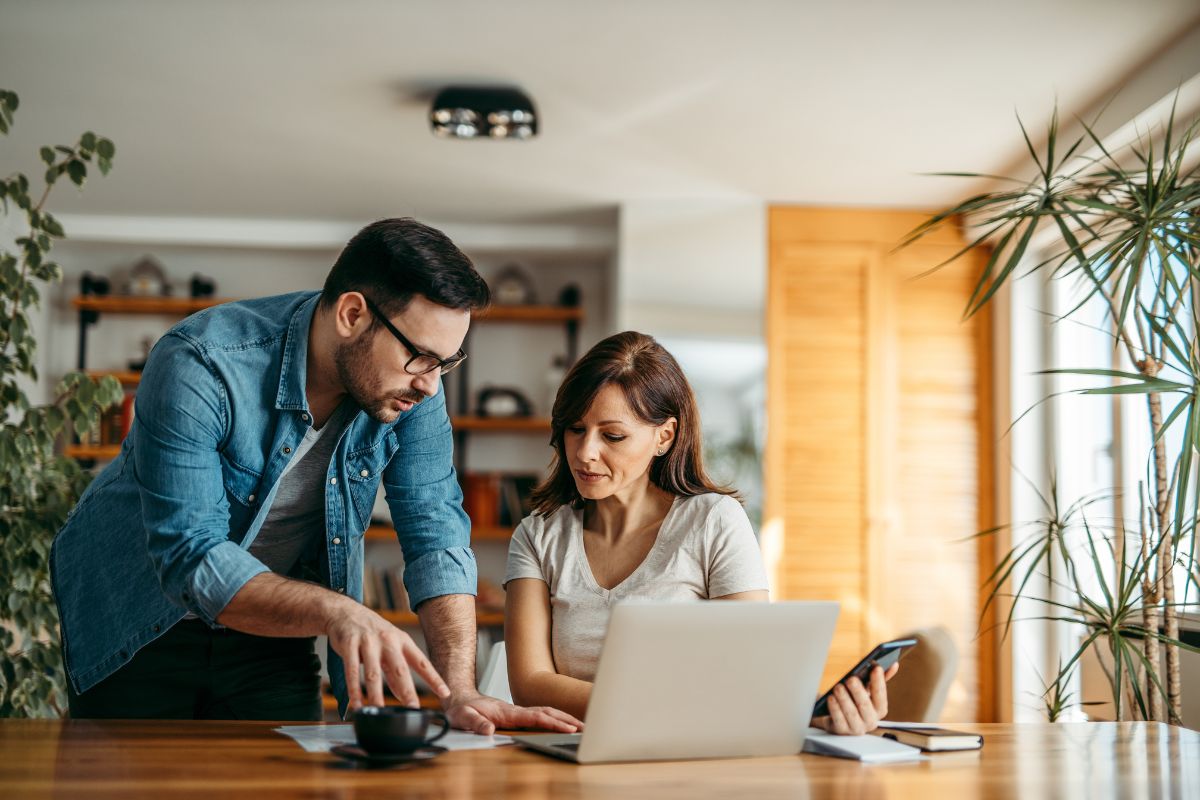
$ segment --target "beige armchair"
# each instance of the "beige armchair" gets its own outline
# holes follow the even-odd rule
[[[912,631],[896,638],[914,638],[919,643],[902,658],[900,670],[888,684],[888,720],[911,722],[936,722],[943,708],[949,688],[955,676],[958,658],[957,649],[947,629],[940,625]]]

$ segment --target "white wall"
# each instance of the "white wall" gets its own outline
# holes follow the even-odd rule
[[[652,335],[751,341],[761,341],[763,333],[763,309],[766,280],[766,205],[758,199],[675,199],[630,202],[621,206],[619,222],[617,295],[617,324],[620,329],[636,329]]]
[[[624,204],[620,210],[616,304],[617,327],[654,335],[680,362],[697,396],[708,451],[725,450],[749,428],[760,448],[765,422],[765,362],[764,317],[767,262],[766,205],[760,201],[737,198],[673,198]],[[761,464],[744,464],[734,471],[710,458],[716,468],[713,477],[741,488],[753,518],[761,503]]]
[[[44,377],[47,373],[49,360],[47,349],[44,343],[51,326],[48,295],[53,295],[53,287],[48,288],[39,283],[38,288],[42,296],[40,306],[28,309],[28,322],[38,344],[35,356],[35,363],[41,380],[34,382],[23,376],[17,382],[32,404],[39,405],[50,402],[53,398],[53,390],[56,379],[48,382]],[[22,211],[11,207],[7,214],[0,211],[0,248],[19,256],[20,252],[14,242],[17,238],[28,234],[29,228]],[[57,257],[58,251],[52,250],[49,258],[54,261]]]

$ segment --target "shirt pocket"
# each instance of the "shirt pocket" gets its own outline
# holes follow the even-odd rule
[[[230,537],[240,541],[262,502],[262,475],[227,459],[222,459],[223,483],[230,511]]]
[[[394,434],[390,433],[373,446],[356,451],[347,456],[345,473],[348,478],[351,498],[358,518],[359,530],[363,530],[369,525],[383,473],[395,451],[396,446]]]

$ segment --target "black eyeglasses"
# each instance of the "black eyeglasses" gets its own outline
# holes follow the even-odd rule
[[[408,374],[419,375],[426,374],[440,368],[443,375],[453,370],[460,365],[467,355],[462,349],[447,359],[441,359],[435,355],[423,352],[414,345],[399,331],[373,302],[364,295],[364,299],[369,310],[406,349],[412,355],[405,364],[404,369]]]

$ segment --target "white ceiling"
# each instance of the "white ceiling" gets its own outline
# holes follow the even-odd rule
[[[494,222],[594,218],[625,200],[681,197],[756,198],[771,202],[908,206],[943,204],[963,194],[962,183],[917,174],[946,169],[996,170],[1010,165],[1020,144],[1014,109],[1035,129],[1043,125],[1056,98],[1067,112],[1087,108],[1198,17],[1197,0],[1058,0],[854,2],[575,2],[568,0],[461,2],[210,0],[204,2],[0,0],[0,82],[23,100],[12,139],[0,149],[0,171],[37,170],[36,147],[92,128],[116,141],[115,172],[79,196],[68,189],[54,200],[60,210],[101,214],[354,220],[404,213],[445,221]],[[447,141],[431,137],[426,120],[428,90],[467,80],[521,84],[533,96],[542,116],[542,135],[533,142]]]

